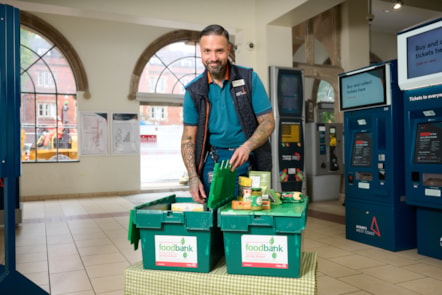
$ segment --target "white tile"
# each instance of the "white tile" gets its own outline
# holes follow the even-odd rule
[[[51,294],[68,294],[76,292],[85,291],[89,291],[93,290],[88,277],[84,270],[78,270],[80,271],[75,271],[50,274],[51,288]]]

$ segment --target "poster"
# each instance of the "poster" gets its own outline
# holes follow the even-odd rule
[[[81,127],[80,130],[81,133],[80,150],[81,155],[106,155],[109,153],[108,142],[108,132],[109,128],[108,123],[108,113],[102,112],[80,112],[80,123]]]
[[[139,154],[139,127],[138,114],[118,113],[114,113],[112,116],[112,154]]]

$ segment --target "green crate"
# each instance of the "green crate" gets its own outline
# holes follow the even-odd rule
[[[306,222],[308,200],[306,197],[303,203],[284,203],[280,205],[272,206],[271,210],[252,211],[244,210],[233,210],[229,203],[218,210],[218,224],[223,233],[227,273],[236,274],[270,276],[300,278],[300,262],[302,246],[302,233],[305,228]]]
[[[129,239],[136,250],[141,239],[143,264],[144,269],[167,270],[208,273],[224,255],[223,240],[223,234],[217,226],[217,208],[223,205],[234,197],[234,193],[236,172],[230,172],[230,166],[224,163],[215,165],[214,174],[206,210],[202,212],[188,211],[171,211],[171,204],[179,202],[193,202],[191,198],[183,198],[172,195],[135,207],[131,212],[131,217],[129,223]]]
[[[139,230],[142,248],[143,266],[145,269],[168,270],[199,272],[209,272],[216,264],[223,255],[222,236],[220,229],[216,227],[216,216],[211,208],[203,212],[198,212],[186,211],[188,212],[171,211],[170,207],[172,203],[181,202],[190,202],[191,198],[177,198],[173,195],[167,197],[160,199],[152,203],[148,203],[136,210],[134,222]]]

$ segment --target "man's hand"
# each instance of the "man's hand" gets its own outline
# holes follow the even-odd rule
[[[235,151],[231,158],[229,163],[232,165],[232,171],[246,162],[249,158],[251,152],[265,143],[269,138],[274,129],[275,125],[274,115],[273,112],[270,112],[257,117],[258,124],[257,128],[250,138],[239,147]]]
[[[207,197],[205,193],[203,185],[198,176],[193,176],[195,177],[189,178],[189,191],[193,200],[197,202],[202,204],[205,203],[205,200]]]
[[[229,162],[232,165],[231,170],[232,171],[233,171],[240,166],[246,162],[249,158],[250,153],[250,149],[245,145],[241,145],[243,146],[238,147],[233,154]]]

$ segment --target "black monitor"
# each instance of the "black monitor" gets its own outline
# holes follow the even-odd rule
[[[279,116],[288,117],[302,117],[303,113],[304,100],[303,91],[303,72],[301,69],[270,66],[270,94],[272,101],[272,105],[277,108],[278,114]]]

